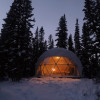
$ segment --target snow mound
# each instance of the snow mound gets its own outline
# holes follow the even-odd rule
[[[90,79],[79,79],[63,78],[54,78],[49,77],[45,78],[38,78],[24,79],[23,81],[19,82],[1,82],[0,85],[0,100],[94,100],[98,99],[99,100],[96,94],[97,89],[99,89],[100,87],[99,85],[94,84],[94,82]]]

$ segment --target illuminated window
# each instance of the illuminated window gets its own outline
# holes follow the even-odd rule
[[[43,60],[39,66],[39,67],[36,74],[39,75],[46,76],[51,75],[64,76],[68,75],[66,76],[79,75],[79,73],[77,69],[71,60],[65,57],[55,56],[53,57],[49,57]]]

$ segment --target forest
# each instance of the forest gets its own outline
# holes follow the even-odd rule
[[[35,28],[34,27],[35,20],[33,12],[34,8],[32,6],[32,1],[30,0],[14,0],[14,1],[11,6],[6,18],[4,20],[5,23],[2,26],[1,32],[0,35],[0,81],[11,79],[13,81],[18,81],[26,77],[31,77],[35,75],[35,65],[38,59],[44,52],[48,50],[56,47],[59,48],[64,48],[73,52],[79,57],[83,66],[83,72],[82,70],[83,77],[88,78],[100,78],[100,1],[98,0],[85,0],[83,12],[84,12],[84,17],[83,19],[84,21],[82,29],[82,34],[80,34],[80,30],[79,19],[76,18],[75,28],[74,37],[73,39],[72,34],[69,34],[68,32],[66,15],[64,13],[59,19],[58,26],[55,30],[55,34],[56,38],[54,41],[52,34],[51,33],[46,41],[45,38],[45,34],[46,34],[43,26],[42,25],[40,29],[37,27],[34,33],[30,30]]]

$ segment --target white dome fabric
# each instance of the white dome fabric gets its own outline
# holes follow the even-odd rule
[[[79,72],[79,76],[82,76],[82,65],[79,59],[74,53],[63,48],[55,48],[51,49],[43,53],[38,60],[38,61],[36,65],[36,72],[39,66],[43,60],[49,57],[56,56],[65,57],[71,60],[77,68]]]

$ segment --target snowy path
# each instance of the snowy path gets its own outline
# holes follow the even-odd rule
[[[0,100],[96,100],[96,98],[97,98],[95,94],[96,92],[96,88],[97,86],[91,81],[93,80],[85,79],[78,79],[62,78],[32,78],[28,80],[25,80],[19,83],[13,82],[1,82],[0,85]]]

